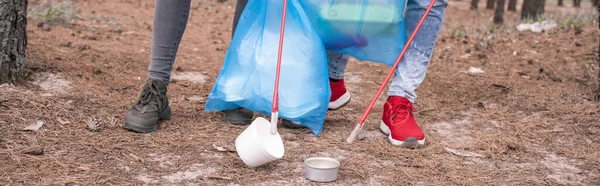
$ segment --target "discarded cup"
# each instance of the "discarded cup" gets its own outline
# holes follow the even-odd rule
[[[304,161],[305,167],[305,177],[310,180],[317,182],[331,182],[337,180],[338,178],[340,163],[339,161],[331,158],[323,157],[312,157],[314,158],[309,158]]]
[[[235,142],[236,149],[238,154],[244,163],[250,167],[254,168],[276,160],[282,158],[284,154],[284,145],[279,133],[273,134],[270,133],[271,123],[264,118],[260,117],[255,120],[238,136]]]

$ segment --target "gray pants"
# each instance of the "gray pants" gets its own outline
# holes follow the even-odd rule
[[[163,80],[167,85],[170,81],[170,76],[181,39],[183,35],[187,24],[190,8],[191,0],[156,0],[155,5],[151,52],[151,58],[149,68],[149,77]],[[330,65],[331,68],[344,68],[348,57],[338,53],[332,52],[328,52],[328,57],[329,61],[333,61],[337,64],[335,66]],[[234,16],[232,28],[232,35],[234,33],[241,14],[249,0],[237,0],[237,3]],[[331,77],[340,79],[344,77],[339,76]]]
[[[181,40],[187,25],[190,8],[191,0],[156,0],[155,4],[154,17],[151,51],[151,58],[149,68],[149,77],[163,80],[167,85],[170,81],[170,76],[178,49]],[[238,0],[237,2],[232,29],[234,34],[239,18],[248,0]]]

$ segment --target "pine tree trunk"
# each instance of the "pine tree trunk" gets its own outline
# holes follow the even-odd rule
[[[27,20],[26,20],[28,0],[0,0],[0,84],[9,83],[15,83],[21,80],[23,76],[23,69],[25,65],[26,45],[27,45],[26,30]]]
[[[487,0],[486,9],[490,9],[490,10],[494,9],[495,0]]]
[[[556,6],[564,6],[563,1],[564,0],[558,0],[558,5]]]
[[[511,11],[516,12],[516,10],[517,0],[509,0],[508,7],[508,11]]]
[[[478,4],[479,0],[472,0],[470,6],[471,4],[470,9],[472,10],[476,10],[478,8]]]
[[[522,2],[524,3],[523,4],[521,12],[521,19],[533,19],[537,18],[537,16],[543,15],[545,6],[545,0],[526,0]]]
[[[573,6],[579,8],[581,3],[581,0],[573,0]]]
[[[504,8],[506,0],[496,0],[497,2],[497,3],[496,7],[493,22],[494,20],[494,24],[498,25],[502,25],[503,23],[504,12]]]

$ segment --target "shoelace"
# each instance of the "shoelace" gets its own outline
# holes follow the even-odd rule
[[[136,109],[142,113],[145,113],[147,110],[151,112],[154,111],[158,111],[160,107],[161,108],[162,104],[161,99],[162,101],[162,97],[156,81],[152,81],[149,85],[144,87],[142,91],[141,96],[138,102],[135,107],[136,107]],[[148,110],[148,107],[143,107],[147,105],[152,106],[153,110]],[[153,101],[157,104],[150,104],[152,100]]]
[[[388,111],[387,115],[392,115],[393,113],[392,120],[401,119],[401,120],[405,119],[408,114],[416,111],[412,105],[408,104],[398,104]],[[401,115],[401,118],[395,118],[399,115]]]

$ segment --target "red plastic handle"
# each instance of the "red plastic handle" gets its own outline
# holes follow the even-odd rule
[[[284,37],[285,26],[287,7],[288,1],[284,0],[284,2],[282,14],[282,18],[280,30],[280,34],[279,45],[277,61],[276,73],[274,90],[273,99],[272,112],[274,113],[278,111],[278,90],[279,86],[280,70],[282,57],[282,53]]]

